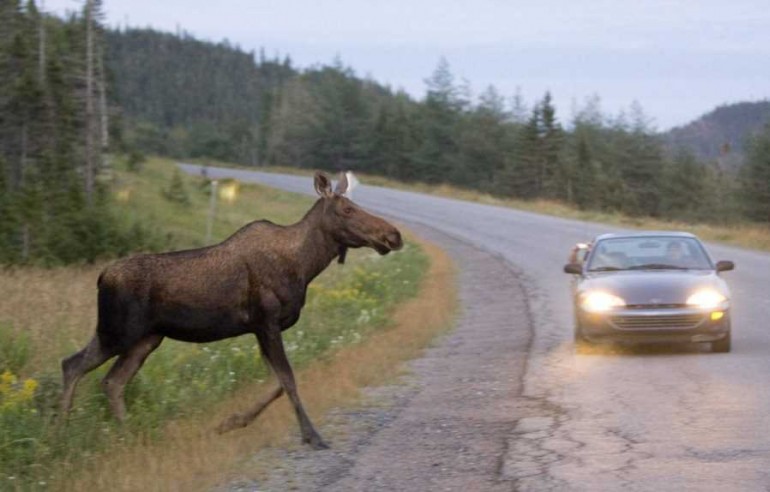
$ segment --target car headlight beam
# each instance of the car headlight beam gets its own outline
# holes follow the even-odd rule
[[[595,291],[584,294],[581,304],[582,308],[586,311],[591,312],[605,312],[611,309],[625,306],[626,304],[622,298],[606,292]]]
[[[725,296],[719,292],[711,289],[705,289],[694,293],[687,299],[686,303],[691,306],[706,309],[713,309],[722,307],[724,302],[727,300]]]

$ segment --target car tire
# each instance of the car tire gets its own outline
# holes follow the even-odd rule
[[[712,342],[711,343],[712,352],[717,353],[729,353],[731,350],[731,331],[728,331],[725,337],[720,340]]]

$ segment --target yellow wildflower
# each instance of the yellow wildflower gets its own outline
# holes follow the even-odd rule
[[[23,384],[22,388],[20,392],[24,400],[30,400],[34,397],[35,391],[38,387],[38,382],[35,380],[30,378],[25,380]]]
[[[19,405],[30,401],[33,399],[35,392],[38,387],[38,382],[33,379],[26,379],[20,385],[17,377],[11,371],[7,370],[0,374],[0,410],[15,408]]]

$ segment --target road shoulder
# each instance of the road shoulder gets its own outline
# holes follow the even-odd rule
[[[503,473],[503,461],[506,455],[510,433],[520,418],[528,414],[526,403],[519,399],[531,335],[530,319],[524,290],[515,271],[502,259],[426,227],[409,225],[416,233],[444,248],[458,267],[460,311],[455,329],[407,366],[410,373],[397,384],[368,389],[362,406],[352,409],[337,409],[328,416],[321,432],[334,443],[331,450],[315,452],[304,447],[288,450],[268,449],[253,457],[252,462],[275,463],[265,480],[232,482],[225,490],[510,490],[513,484]]]

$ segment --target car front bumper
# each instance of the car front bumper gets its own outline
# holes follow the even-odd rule
[[[591,313],[578,309],[577,322],[583,337],[592,342],[609,341],[647,343],[673,343],[714,342],[724,338],[730,333],[730,309],[718,310],[708,310],[688,308],[677,308],[675,309],[620,309],[602,313]],[[712,313],[717,311],[723,313],[720,319],[712,319]]]

